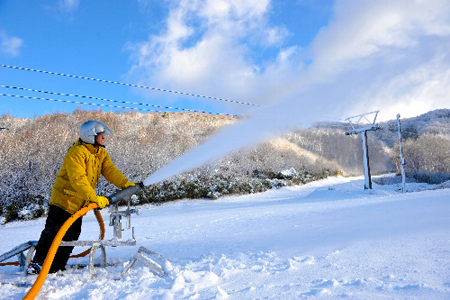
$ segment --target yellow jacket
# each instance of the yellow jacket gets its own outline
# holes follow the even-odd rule
[[[121,188],[127,183],[127,179],[117,168],[113,163],[107,151],[100,146],[97,150],[93,145],[82,142],[80,138],[68,151],[56,179],[52,189],[50,204],[58,206],[71,214],[73,214],[83,207],[86,203],[96,199],[96,195],[94,189],[101,175],[107,180],[119,188]]]

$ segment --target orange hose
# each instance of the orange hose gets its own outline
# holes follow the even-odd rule
[[[53,261],[54,257],[61,242],[65,234],[72,224],[80,217],[86,214],[89,210],[94,209],[98,207],[98,203],[90,203],[88,207],[84,207],[77,212],[68,219],[62,226],[58,232],[51,245],[46,258],[39,274],[35,282],[27,294],[23,299],[34,299],[40,290],[48,274]]]

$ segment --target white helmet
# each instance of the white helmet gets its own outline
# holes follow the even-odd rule
[[[80,137],[83,142],[90,144],[95,144],[95,136],[98,134],[102,133],[106,135],[107,135],[113,132],[112,131],[107,125],[100,121],[91,120],[82,124],[80,128]]]

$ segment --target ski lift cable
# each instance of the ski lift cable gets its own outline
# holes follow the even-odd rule
[[[17,98],[41,100],[52,101],[70,103],[77,104],[106,107],[111,107],[127,109],[128,109],[151,112],[159,112],[159,111],[142,108],[131,107],[125,106],[114,105],[98,103],[90,103],[88,102],[74,101],[57,99],[45,98],[30,96],[19,95],[9,94],[0,93],[0,96]],[[208,112],[204,111],[196,111],[196,113],[201,113],[208,114]],[[226,116],[235,117],[238,115],[227,115]],[[222,115],[213,115],[213,117],[219,117]]]
[[[184,95],[194,97],[204,98],[209,99],[223,101],[232,103],[245,105],[259,107],[260,105],[252,103],[247,102],[243,102],[226,99],[216,97],[208,96],[197,94],[176,91],[165,89],[133,84],[107,80],[88,77],[61,73],[40,70],[22,67],[8,65],[0,64],[0,67],[36,72],[49,74],[63,76],[73,78],[89,80],[93,81],[110,83],[115,84],[126,86],[134,87],[165,92]]]
[[[90,96],[73,94],[69,94],[57,92],[52,92],[20,87],[5,85],[0,85],[0,88],[4,88],[20,90],[36,92],[55,95],[61,96],[76,97],[86,99],[98,100],[117,103],[138,105],[157,108],[170,109],[181,110],[186,112],[195,113],[206,113],[214,115],[220,115],[235,116],[231,114],[223,113],[208,112],[200,110],[193,110],[189,109],[158,105],[138,102],[134,102],[114,100],[109,99]],[[153,111],[152,109],[148,111]]]

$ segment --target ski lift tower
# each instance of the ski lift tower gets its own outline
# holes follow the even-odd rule
[[[382,128],[376,123],[376,119],[379,112],[380,111],[375,111],[359,115],[345,119],[353,129],[345,133],[347,135],[357,134],[361,133],[362,137],[363,156],[364,162],[364,175],[365,179],[364,184],[364,189],[372,189],[372,184],[370,172],[369,161],[368,147],[367,138],[367,131],[376,131]],[[373,120],[371,120],[373,115]]]

